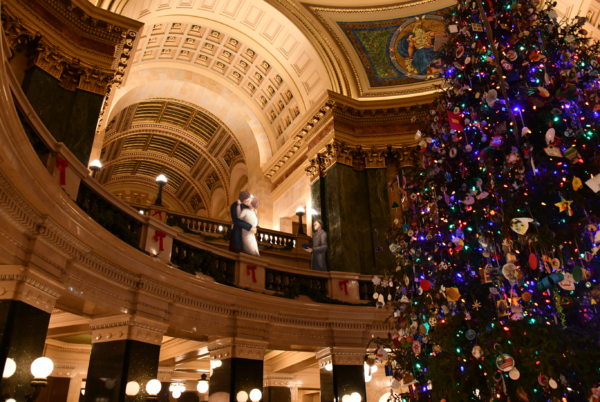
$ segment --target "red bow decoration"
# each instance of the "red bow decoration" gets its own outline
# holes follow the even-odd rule
[[[255,273],[257,266],[252,265],[248,265],[247,268],[247,273],[248,277],[250,275],[250,271],[252,271],[252,276],[253,282],[257,282],[256,278]]]
[[[348,295],[347,285],[349,281],[350,280],[340,280],[339,282],[340,290],[344,289],[343,290],[345,291],[345,295]]]
[[[159,216],[159,220],[163,221],[162,220],[162,211],[153,211],[155,212],[151,215],[154,216],[158,214]]]
[[[56,166],[58,170],[60,173],[60,185],[62,186],[66,185],[66,169],[69,165],[68,161],[64,160],[59,157],[58,156],[56,162],[57,162]]]
[[[159,251],[164,251],[163,244],[163,240],[166,236],[166,233],[156,230],[155,232],[154,241],[157,242],[158,240],[159,244]]]

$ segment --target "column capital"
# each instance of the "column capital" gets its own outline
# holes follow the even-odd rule
[[[269,342],[239,338],[229,338],[223,338],[209,343],[208,348],[211,360],[222,360],[232,358],[240,358],[256,360],[264,360],[264,354]]]
[[[319,364],[319,368],[323,368],[330,363],[334,365],[363,365],[365,360],[365,348],[336,347],[330,347],[316,351],[316,358]]]
[[[24,266],[18,265],[4,265],[0,267],[0,300],[14,300],[23,302],[48,313],[52,312],[58,298],[61,297],[64,286],[58,282],[37,273]]]
[[[92,343],[108,342],[122,340],[133,340],[156,345],[161,345],[162,339],[168,328],[168,325],[162,322],[153,320],[135,315],[130,315],[125,314],[92,319],[90,322],[90,328],[92,331]]]
[[[264,374],[264,387],[291,387],[295,385],[294,378],[296,377],[292,374],[278,373],[270,373],[268,374]]]

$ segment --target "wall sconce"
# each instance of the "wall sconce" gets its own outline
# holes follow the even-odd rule
[[[99,160],[95,160],[90,163],[89,168],[92,172],[92,178],[96,179],[96,175],[102,168],[102,164]]]
[[[157,396],[160,391],[161,391],[162,385],[160,381],[156,379],[153,379],[148,382],[146,386],[146,391],[149,395],[146,399],[147,402],[155,402],[159,401],[158,397]]]
[[[47,377],[52,373],[54,366],[52,360],[46,357],[41,357],[33,361],[31,368],[31,372],[34,377],[31,383],[31,386],[34,387],[34,391],[31,395],[27,397],[27,402],[34,402],[37,398],[41,392],[41,389],[47,386]]]
[[[126,388],[125,393],[128,396],[136,396],[139,392],[141,387],[140,386],[136,381],[131,381],[126,384]]]
[[[296,211],[296,214],[299,218],[299,223],[297,235],[304,235],[303,224],[302,218],[305,214],[305,209],[301,206],[299,206]]]
[[[160,174],[156,179],[156,183],[158,184],[159,188],[159,190],[155,201],[153,205],[162,207],[162,196],[163,188],[167,183],[167,178],[164,174]]]
[[[209,387],[209,382],[206,374],[202,374],[197,386],[197,391],[200,393],[205,393],[208,391]]]

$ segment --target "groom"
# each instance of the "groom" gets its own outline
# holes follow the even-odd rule
[[[229,250],[236,253],[240,253],[242,250],[242,229],[256,233],[257,229],[252,227],[252,225],[238,218],[237,213],[237,200],[230,206],[230,212],[233,224],[230,240]],[[248,209],[252,199],[250,193],[246,191],[242,191],[239,195],[239,200],[242,204],[241,209]]]

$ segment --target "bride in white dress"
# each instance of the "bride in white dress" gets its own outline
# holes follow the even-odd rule
[[[258,223],[257,212],[260,203],[258,199],[253,198],[248,208],[243,208],[241,203],[238,199],[237,212],[238,218],[246,222],[251,224],[253,228],[256,228]],[[242,229],[242,252],[259,257],[259,253],[256,235],[250,231]]]

